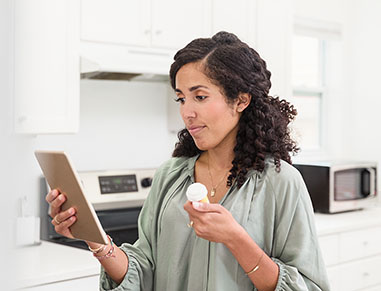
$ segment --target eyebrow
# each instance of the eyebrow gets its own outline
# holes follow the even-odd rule
[[[189,88],[190,93],[191,92],[201,88],[208,89],[209,89],[208,87],[201,85],[196,85]],[[176,92],[183,93],[181,90],[176,88],[175,91]]]

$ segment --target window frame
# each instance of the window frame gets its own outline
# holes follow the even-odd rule
[[[294,27],[292,37],[299,36],[313,37],[318,39],[319,43],[319,80],[320,84],[317,86],[294,86],[292,78],[291,81],[292,95],[291,100],[291,104],[298,95],[320,95],[319,129],[318,136],[319,144],[315,147],[301,148],[299,158],[304,159],[329,156],[330,155],[329,151],[332,146],[329,141],[331,134],[329,125],[333,118],[329,111],[329,104],[331,103],[330,88],[331,84],[327,70],[330,66],[328,62],[332,55],[329,42],[332,41],[342,40],[341,37],[342,32],[340,25],[336,23],[326,22],[297,17],[294,17]]]

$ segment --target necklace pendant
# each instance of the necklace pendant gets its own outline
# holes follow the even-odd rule
[[[216,189],[214,188],[212,188],[211,193],[211,197],[214,197],[215,195]]]

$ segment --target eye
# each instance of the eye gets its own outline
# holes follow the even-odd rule
[[[174,101],[177,102],[181,103],[182,105],[185,101],[185,98],[177,97],[179,98],[175,98]]]
[[[207,97],[208,96],[198,95],[195,97],[200,101],[202,101],[206,99]]]

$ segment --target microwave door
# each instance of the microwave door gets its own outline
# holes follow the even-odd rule
[[[362,199],[375,195],[375,168],[358,168],[356,169],[350,169],[342,170],[335,172],[334,177],[335,184],[334,189],[334,201],[346,201]]]

